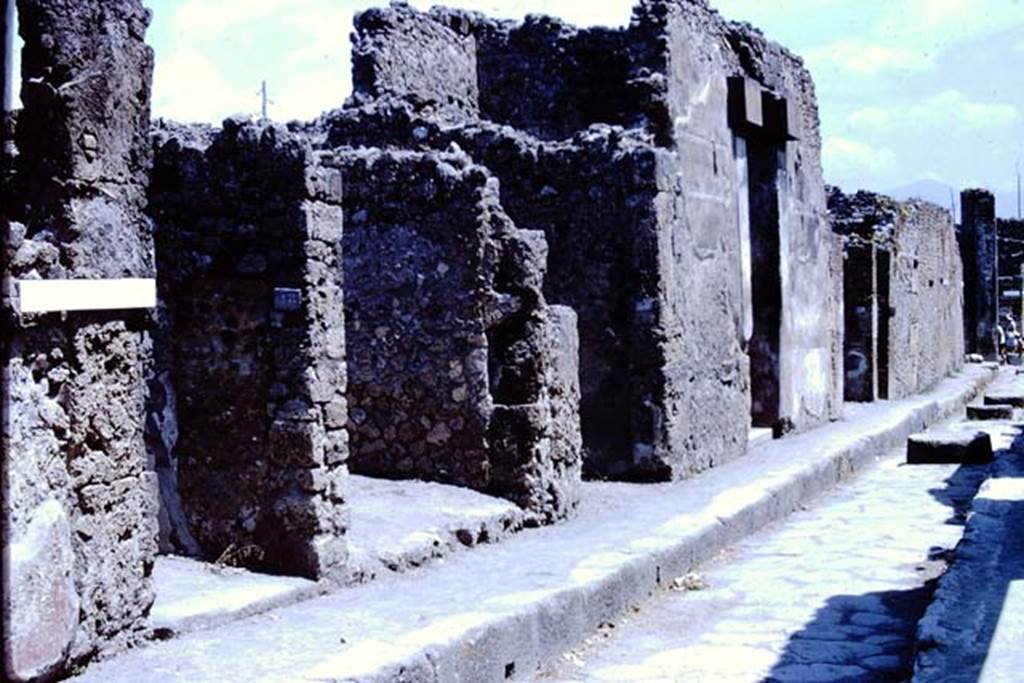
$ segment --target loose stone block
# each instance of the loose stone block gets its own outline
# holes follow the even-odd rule
[[[985,420],[993,420],[1012,419],[1014,415],[1013,405],[983,405],[981,406],[967,406],[966,410],[968,419],[980,421]]]
[[[1009,406],[1017,408],[1024,408],[1024,394],[1012,392],[992,392],[985,395],[984,400],[985,405],[993,406],[998,405]]]
[[[987,433],[980,431],[937,431],[913,435],[907,439],[907,464],[982,464],[990,462],[993,456],[991,438]]]

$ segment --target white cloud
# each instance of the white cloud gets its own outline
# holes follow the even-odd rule
[[[899,46],[895,47],[878,43],[852,39],[844,39],[834,43],[808,51],[806,57],[812,68],[826,69],[831,68],[862,76],[873,76],[885,71],[896,70],[923,70],[934,66],[934,54]]]
[[[1013,105],[1002,103],[992,103],[972,101],[962,92],[950,89],[913,104],[888,107],[866,107],[855,110],[848,115],[847,122],[851,128],[879,130],[898,128],[912,128],[931,127],[937,130],[947,129],[951,126],[974,128],[992,128],[1009,126],[1021,118],[1021,114]]]
[[[895,153],[890,149],[885,147],[875,148],[868,144],[852,139],[840,136],[832,136],[825,141],[823,148],[823,163],[830,172],[826,175],[841,177],[855,175],[859,173],[876,171],[890,165],[895,159]]]
[[[235,113],[253,114],[257,106],[257,99],[255,94],[226,80],[216,66],[200,54],[190,51],[182,51],[168,55],[157,61],[154,74],[153,103],[154,115],[184,121],[218,121]]]

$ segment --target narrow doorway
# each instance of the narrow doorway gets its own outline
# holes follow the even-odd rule
[[[780,369],[782,298],[780,243],[779,167],[785,161],[779,144],[758,140],[746,140],[749,203],[750,297],[752,328],[748,348],[750,361],[751,407],[752,424],[756,428],[778,428],[781,416],[781,392]]]

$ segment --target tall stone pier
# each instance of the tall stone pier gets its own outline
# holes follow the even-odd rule
[[[21,95],[24,109],[18,112],[15,139],[18,155],[4,146],[14,177],[4,179],[2,319],[3,340],[2,377],[4,477],[3,508],[3,680],[20,681],[54,677],[76,662],[131,642],[139,633],[153,599],[150,577],[156,550],[156,486],[145,457],[143,355],[150,313],[133,310],[66,311],[62,301],[24,313],[25,281],[147,279],[155,277],[151,234],[143,210],[148,159],[149,95],[154,55],[143,40],[151,16],[139,0],[18,0],[19,28],[23,41]]]
[[[998,315],[998,247],[994,196],[989,191],[981,189],[969,189],[961,193],[962,223],[960,241],[963,262],[964,282],[964,321],[967,352],[981,354],[988,357],[995,355],[995,327]]]

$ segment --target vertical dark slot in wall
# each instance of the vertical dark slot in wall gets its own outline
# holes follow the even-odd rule
[[[753,333],[749,346],[751,369],[751,411],[754,427],[774,427],[780,418],[780,340],[782,301],[780,243],[779,170],[781,151],[777,144],[756,140],[747,140],[749,171],[751,270]]]
[[[878,399],[889,399],[890,339],[890,328],[892,316],[890,291],[891,279],[891,255],[888,250],[878,249],[876,255],[876,278],[875,288],[877,292],[877,349]]]
[[[847,246],[844,267],[844,291],[848,293],[844,309],[845,351],[844,355],[845,401],[868,402],[875,400],[877,367],[876,338],[876,327],[877,321],[875,287],[865,287],[865,282],[874,282],[874,245],[869,242],[855,242]]]

